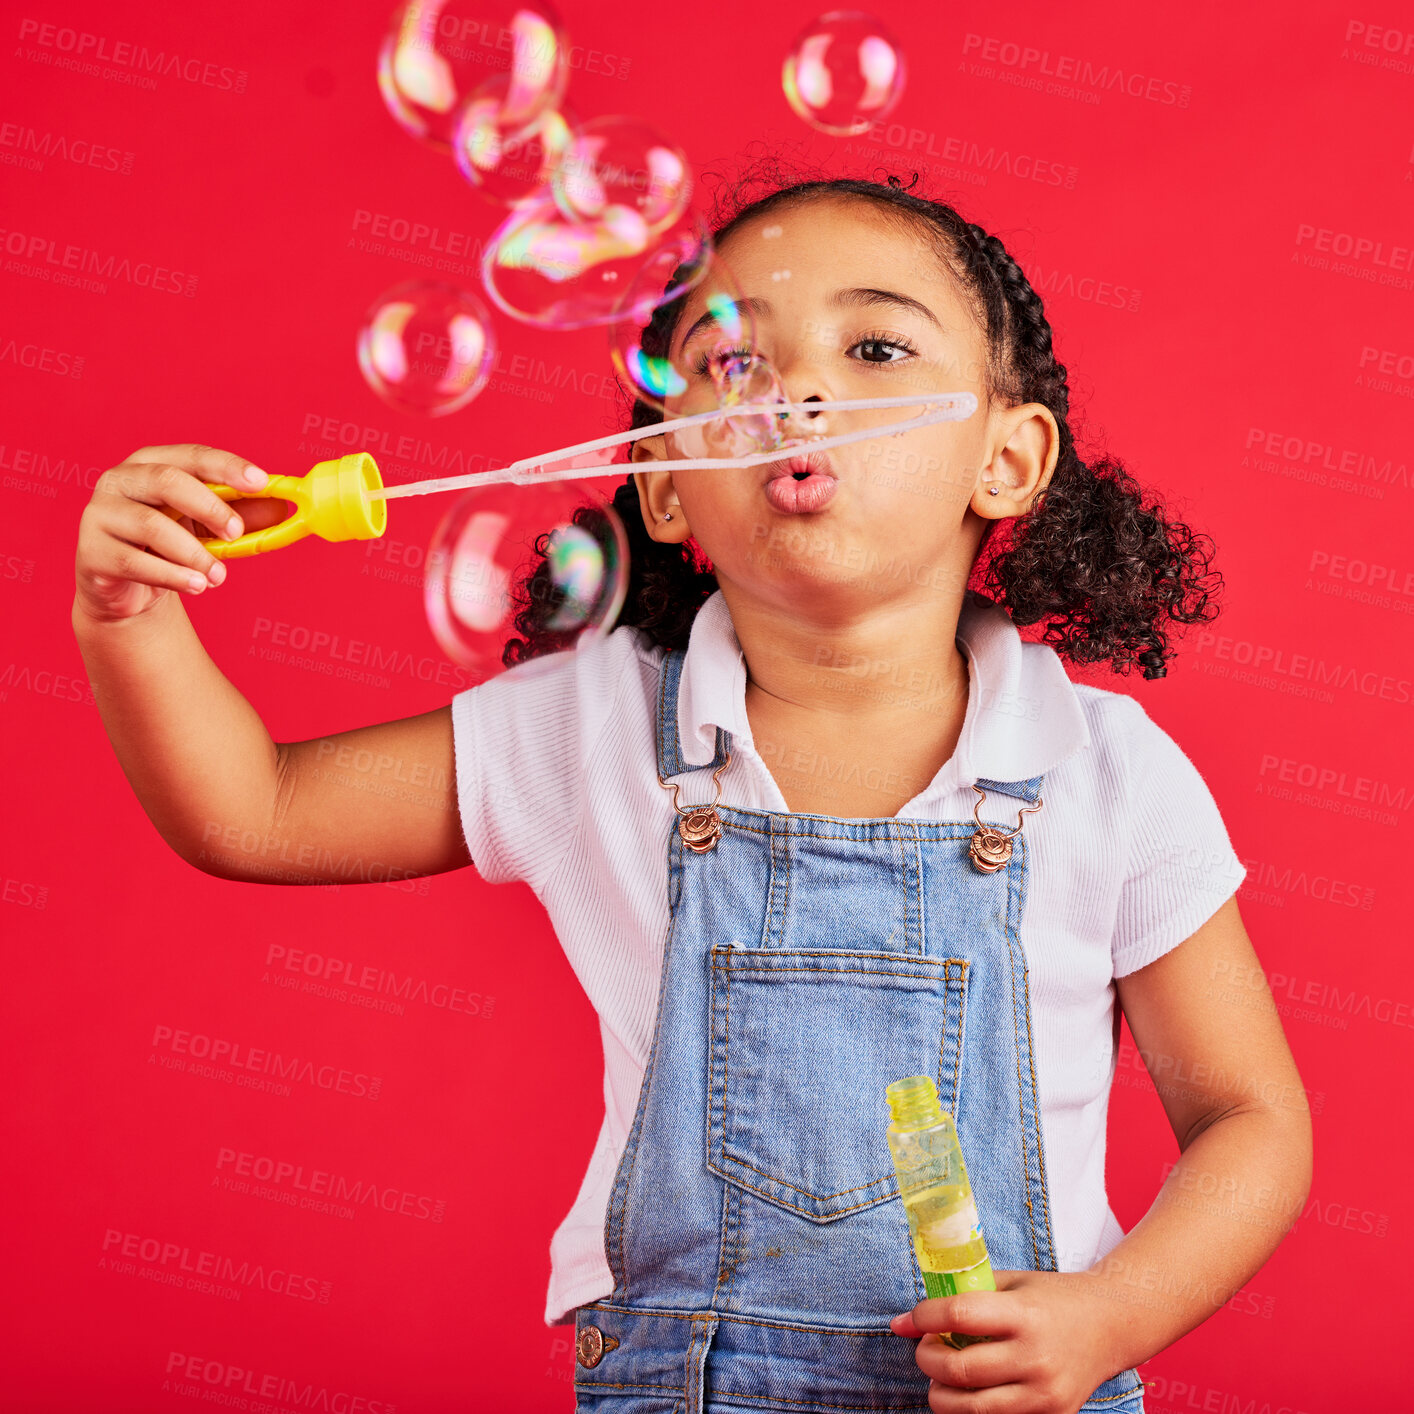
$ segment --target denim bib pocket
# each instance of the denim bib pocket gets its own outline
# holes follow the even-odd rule
[[[719,1177],[819,1224],[899,1196],[885,1137],[889,1120],[884,1088],[904,1075],[932,1074],[945,1108],[957,1112],[969,961],[961,958],[849,949],[746,948],[736,943],[710,947],[709,1036],[705,1166]]]

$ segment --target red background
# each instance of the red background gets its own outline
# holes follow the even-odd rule
[[[596,1021],[529,889],[486,886],[471,869],[414,883],[297,889],[222,882],[185,865],[137,807],[91,704],[69,625],[75,529],[95,476],[140,445],[198,439],[295,475],[330,452],[318,423],[507,460],[619,427],[601,332],[552,335],[497,318],[503,356],[493,386],[455,417],[426,422],[389,410],[363,385],[352,351],[359,316],[377,292],[422,272],[431,237],[378,254],[358,247],[360,212],[483,239],[500,218],[439,158],[393,125],[373,81],[384,6],[106,4],[8,5],[0,57],[3,260],[0,586],[6,608],[0,703],[7,749],[3,861],[6,1249],[0,1402],[8,1410],[183,1410],[192,1399],[162,1388],[173,1352],[283,1376],[409,1410],[573,1408],[570,1328],[543,1325],[549,1236],[574,1199],[602,1114]],[[1103,444],[1216,538],[1225,616],[1188,640],[1166,680],[1090,678],[1139,697],[1205,773],[1249,871],[1241,903],[1317,1114],[1315,1187],[1297,1228],[1232,1306],[1145,1365],[1151,1410],[1348,1410],[1407,1389],[1407,1209],[1410,986],[1408,837],[1414,564],[1409,558],[1414,25],[1399,5],[1202,7],[1136,19],[1129,4],[890,8],[912,72],[882,154],[808,131],[783,100],[779,64],[809,9],[731,0],[708,7],[580,3],[565,18],[580,51],[568,101],[580,117],[637,113],[678,138],[699,172],[732,170],[752,144],[854,173],[923,170],[923,185],[1002,236],[1042,289],[1092,449]],[[414,575],[388,569],[425,548],[440,502],[397,504],[385,543],[304,546],[233,566],[227,583],[188,607],[205,645],[282,741],[430,710],[462,686],[430,637]],[[377,1101],[302,1084],[284,1098],[160,1066],[162,1025],[307,1057],[382,1080]],[[360,1176],[443,1205],[439,1220],[368,1208],[341,1219],[222,1187],[222,1149]],[[1128,1037],[1112,1101],[1109,1188],[1125,1227],[1139,1220],[1177,1149]],[[477,1016],[411,1001],[400,1016],[274,985],[266,959],[288,945],[481,995]],[[294,1297],[248,1285],[234,1299],[152,1279],[179,1261],[113,1266],[105,1235],[133,1234],[306,1277]],[[381,685],[260,659],[266,619],[406,648],[411,664]],[[100,293],[39,278],[14,259],[13,232],[196,276],[190,297],[114,280]],[[27,19],[202,61],[147,88],[62,67],[67,39],[39,45]],[[1006,45],[1158,80],[1153,97],[1082,83],[1096,103],[1014,82],[1038,71]],[[556,1096],[562,1163],[517,1162],[524,1106]],[[24,130],[117,151],[98,165],[25,157]]]

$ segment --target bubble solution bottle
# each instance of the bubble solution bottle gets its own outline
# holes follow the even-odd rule
[[[929,1298],[971,1290],[996,1290],[995,1283],[952,1114],[942,1109],[933,1079],[925,1074],[898,1079],[885,1089],[892,1116],[887,1138],[917,1260]],[[939,1337],[955,1349],[992,1337],[948,1332]]]

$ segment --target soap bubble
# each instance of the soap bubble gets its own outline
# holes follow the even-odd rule
[[[479,297],[464,288],[438,281],[408,281],[381,294],[367,310],[357,340],[358,364],[368,384],[381,399],[401,411],[432,416],[452,414],[473,399],[484,386],[495,358],[496,344],[489,314]]]
[[[787,406],[788,399],[778,372],[769,360],[755,350],[739,353],[729,350],[712,357],[709,368],[720,406],[726,410],[757,404],[771,404],[771,410],[725,419],[728,439],[741,449],[725,455],[742,455],[781,448],[791,436],[798,435],[799,414],[792,414]]]
[[[833,11],[813,21],[796,38],[785,60],[782,79],[785,95],[792,109],[810,125],[830,135],[845,136],[862,134],[893,109],[901,94],[905,79],[905,64],[901,49],[885,27],[876,18],[858,11]]]
[[[626,595],[628,549],[624,529],[605,492],[591,481],[562,480],[539,485],[495,484],[465,492],[445,514],[434,536],[425,579],[425,606],[432,632],[444,652],[480,682],[503,671],[508,641],[525,637],[516,621],[533,608],[543,631],[552,634],[555,651],[584,647],[612,630]],[[553,656],[530,659],[521,672],[539,672],[553,661]],[[536,572],[523,590],[520,581],[532,569]]]
[[[708,367],[718,406],[725,412],[757,404],[769,404],[768,410],[727,416],[664,434],[666,455],[673,458],[733,458],[779,449],[808,435],[824,435],[822,415],[810,420],[808,430],[804,415],[790,411],[787,396],[777,370],[769,360],[756,351],[739,354],[726,349],[709,356]]]
[[[688,211],[664,231],[655,235],[638,212],[622,205],[610,205],[598,221],[571,220],[561,210],[548,192],[513,210],[489,240],[482,263],[483,284],[493,303],[516,319],[552,329],[570,329],[612,323],[619,315],[625,292],[650,260],[666,266],[667,273],[699,249],[708,238],[700,219]]]
[[[730,354],[741,358],[755,350],[754,317],[731,272],[710,243],[703,243],[675,268],[670,263],[676,252],[667,251],[643,264],[626,289],[615,320],[609,327],[611,361],[625,390],[663,412],[672,401],[674,416],[706,409],[700,392],[716,393],[712,383],[697,370],[700,365]],[[670,358],[661,315],[656,327],[652,316],[660,310],[678,316],[673,339],[678,351]],[[688,343],[682,310],[693,302],[695,332]],[[700,396],[683,401],[695,386]]]
[[[637,119],[616,116],[595,118],[575,128],[569,150],[553,175],[555,200],[564,216],[573,222],[605,221],[615,207],[637,213],[653,236],[665,231],[685,212],[692,190],[692,179],[685,153],[658,133]]]
[[[547,107],[525,122],[510,120],[504,94],[510,83],[507,75],[497,75],[457,111],[453,130],[452,153],[458,169],[485,199],[510,207],[520,206],[542,194],[570,145],[573,120],[562,107]]]
[[[495,97],[503,105],[505,127],[522,127],[546,108],[559,106],[568,84],[568,64],[561,20],[549,0],[410,0],[396,13],[378,56],[378,86],[391,115],[407,132],[438,150],[450,152],[457,112],[474,96]],[[486,90],[489,78],[504,77],[505,85],[497,95]]]

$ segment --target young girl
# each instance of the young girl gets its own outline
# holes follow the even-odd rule
[[[554,1236],[546,1321],[575,1320],[577,1408],[621,1414],[709,1414],[718,1410],[1142,1411],[1139,1365],[1212,1314],[1265,1263],[1304,1204],[1311,1168],[1310,1113],[1274,1008],[1220,985],[1225,976],[1262,976],[1233,895],[1244,874],[1204,779],[1133,697],[1071,682],[1059,656],[1164,676],[1169,625],[1211,618],[1208,571],[1193,533],[1149,504],[1120,466],[1080,460],[1068,424],[1068,387],[1039,298],[998,238],[893,182],[799,182],[742,207],[715,238],[755,318],[754,340],[793,403],[932,391],[975,393],[974,416],[748,469],[675,471],[668,438],[645,437],[614,500],[631,535],[631,581],[619,626],[599,642],[468,689],[436,711],[319,740],[278,744],[199,646],[177,594],[195,571],[225,577],[192,531],[240,532],[278,515],[260,500],[222,504],[205,483],[263,484],[241,458],[203,446],[144,448],[101,479],[80,526],[74,626],[114,748],[150,818],[181,855],[222,878],[264,877],[228,840],[249,829],[319,851],[357,851],[413,876],[474,864],[487,881],[525,880],[540,897],[602,1023],[605,1119],[575,1204]],[[925,1299],[886,1145],[886,1084],[927,1073],[956,1120],[999,1289]],[[1106,1201],[1104,1135],[1122,1008],[1182,1151],[1144,1219],[1126,1236]],[[693,381],[680,406],[700,406],[714,330],[699,290],[662,306],[643,342]],[[421,799],[368,800],[318,766],[346,745],[435,783]],[[556,647],[528,596],[508,662]],[[1045,642],[1023,641],[1016,626],[1045,621]],[[990,1337],[954,1350],[941,1331]],[[662,416],[640,401],[635,427]]]

